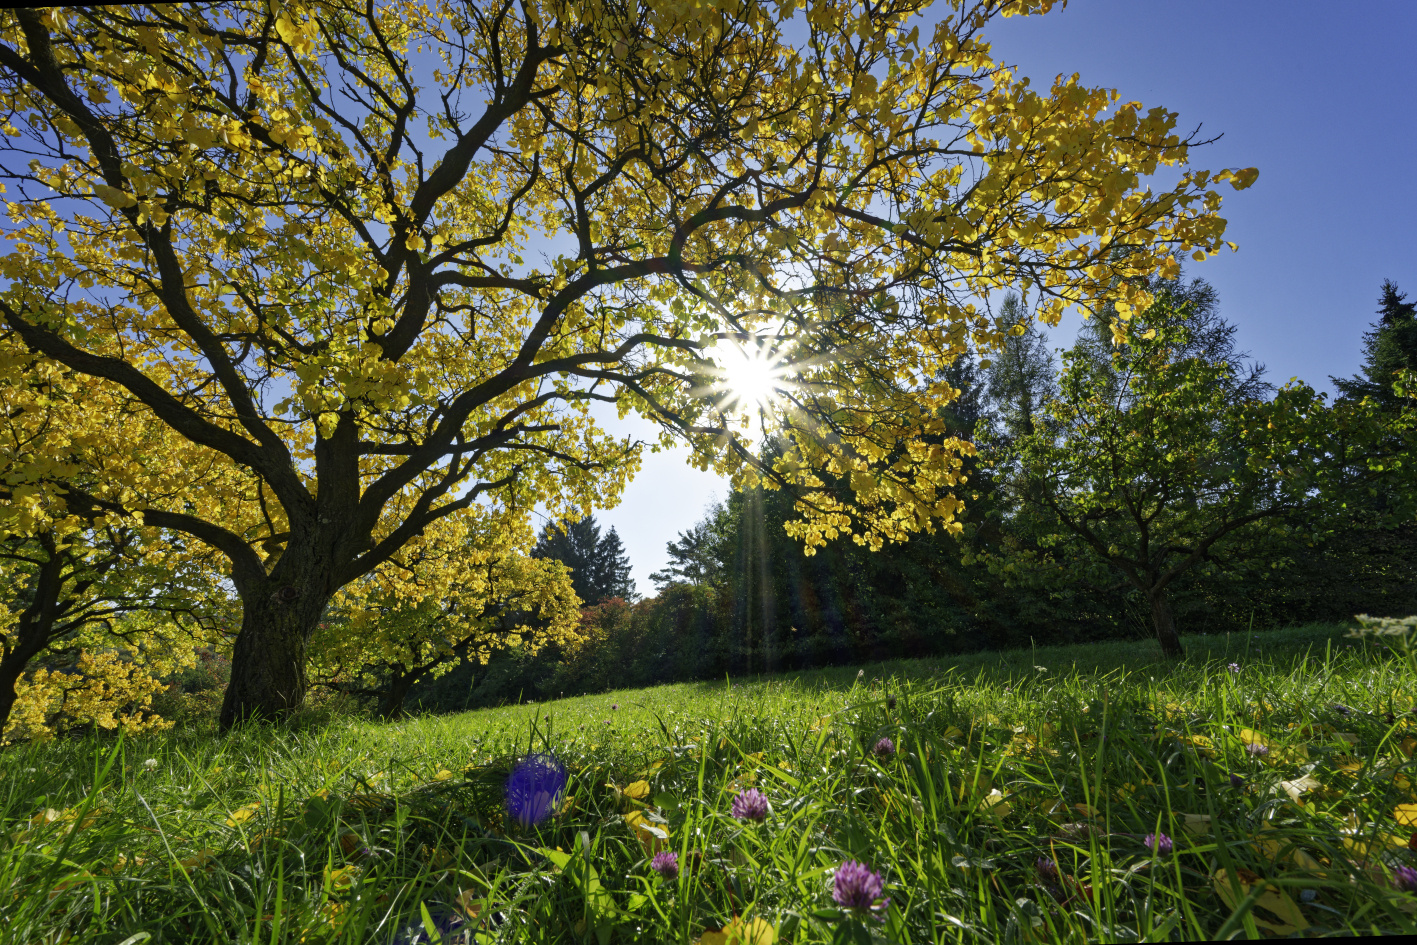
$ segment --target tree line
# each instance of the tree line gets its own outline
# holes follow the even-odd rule
[[[1395,615],[1417,612],[1417,493],[1408,463],[1414,454],[1414,402],[1403,393],[1402,376],[1417,369],[1417,307],[1390,281],[1381,287],[1377,320],[1364,337],[1364,361],[1356,377],[1331,379],[1337,395],[1331,402],[1300,382],[1276,388],[1261,365],[1235,345],[1235,326],[1221,316],[1217,293],[1204,280],[1152,280],[1155,303],[1122,327],[1114,309],[1084,324],[1074,344],[1057,356],[1038,327],[1024,322],[1016,294],[1003,304],[1018,326],[988,364],[962,357],[944,377],[961,392],[947,410],[949,431],[979,445],[970,465],[964,526],[958,534],[925,534],[875,551],[840,539],[806,557],[784,528],[794,515],[790,491],[740,487],[667,545],[668,567],[652,576],[658,595],[636,603],[621,591],[587,598],[581,625],[598,641],[593,647],[498,653],[486,668],[470,667],[420,695],[428,706],[478,705],[614,687],[1010,646],[1151,637],[1168,656],[1183,656],[1179,634],[1234,632],[1309,621],[1345,620],[1360,612]],[[764,462],[781,447],[767,440]]]

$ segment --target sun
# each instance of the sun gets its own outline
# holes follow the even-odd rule
[[[781,391],[786,387],[787,366],[776,352],[772,351],[767,343],[754,339],[746,344],[734,342],[722,347],[721,353],[716,351],[719,376],[718,391],[724,395],[724,403],[731,409],[754,411],[770,407],[780,396]]]

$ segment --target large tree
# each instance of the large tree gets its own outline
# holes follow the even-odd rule
[[[1026,284],[1042,318],[1055,321],[1068,305],[1136,307],[1147,299],[1133,277],[1223,246],[1217,183],[1247,186],[1255,171],[1194,172],[1174,115],[1062,77],[1042,92],[992,59],[982,33],[995,16],[1047,11],[1052,0],[954,0],[928,34],[918,0],[698,4],[609,0],[435,0],[429,3],[245,2],[17,10],[0,13],[0,161],[9,211],[0,322],[37,354],[127,390],[157,423],[255,476],[270,525],[263,535],[239,534],[201,504],[180,501],[139,510],[222,551],[244,609],[221,723],[286,714],[304,698],[308,640],[332,596],[441,517],[494,497],[502,508],[575,516],[613,500],[636,467],[638,444],[605,435],[586,409],[599,400],[642,414],[724,471],[800,485],[795,532],[809,547],[846,532],[872,546],[953,521],[962,440],[945,434],[937,409],[955,393],[940,371],[968,347],[998,340],[1004,327],[977,303],[999,286]],[[771,411],[788,444],[772,470],[761,470],[719,366],[723,347],[766,330],[774,336],[787,396]],[[1174,186],[1153,190],[1144,178],[1165,164],[1177,169]],[[814,468],[850,484],[847,499],[826,491]]]

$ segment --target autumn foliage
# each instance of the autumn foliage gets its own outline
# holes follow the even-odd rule
[[[1040,89],[993,59],[983,33],[995,17],[1047,12],[1051,0],[957,0],[927,12],[922,3],[619,2],[357,3],[337,0],[7,11],[0,20],[0,166],[8,199],[0,310],[6,343],[36,359],[26,370],[97,390],[155,442],[151,453],[117,448],[90,483],[52,493],[86,523],[119,516],[221,554],[242,611],[222,723],[279,716],[299,707],[308,686],[312,634],[341,590],[375,575],[421,535],[480,504],[512,522],[540,505],[558,519],[616,502],[644,444],[606,434],[589,408],[597,403],[640,414],[738,482],[795,489],[793,533],[809,550],[843,534],[872,547],[957,523],[963,442],[944,428],[939,409],[957,395],[941,374],[962,352],[998,345],[1008,327],[986,304],[994,289],[1020,287],[1041,319],[1112,303],[1124,319],[1150,302],[1135,276],[1175,270],[1177,255],[1208,256],[1223,247],[1218,185],[1247,186],[1255,171],[1195,171],[1175,115],[1063,77]],[[764,335],[790,389],[769,420],[788,446],[766,467],[717,366],[722,347]],[[1152,190],[1145,176],[1170,166],[1175,185]]]

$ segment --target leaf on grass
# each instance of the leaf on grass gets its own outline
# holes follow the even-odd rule
[[[623,815],[625,822],[629,825],[648,856],[667,848],[669,835],[666,822],[651,811],[633,811]]]
[[[1417,804],[1402,804],[1395,807],[1393,814],[1398,823],[1404,826],[1417,826]]]
[[[1284,837],[1279,836],[1272,824],[1267,822],[1262,825],[1260,836],[1251,842],[1251,847],[1271,861],[1277,861],[1287,849],[1293,864],[1302,869],[1317,872],[1322,872],[1322,866],[1312,856]]]
[[[941,737],[945,739],[952,739],[959,738],[964,736],[964,732],[956,726],[950,726],[944,732]]]
[[[773,945],[777,938],[776,931],[766,920],[756,917],[746,921],[736,917],[723,929],[706,929],[698,941],[699,945]]]
[[[1304,775],[1299,778],[1280,782],[1280,788],[1286,792],[1296,803],[1302,803],[1301,795],[1307,791],[1323,787],[1322,783],[1310,775]]]
[[[1417,748],[1417,737],[1408,736],[1402,739],[1398,746],[1399,750],[1406,758],[1411,759],[1413,755],[1414,748]]]
[[[216,856],[215,851],[209,848],[204,848],[193,855],[179,861],[181,866],[188,871],[200,868],[210,868],[212,859]]]
[[[651,790],[649,783],[644,780],[639,780],[628,785],[624,790],[624,795],[636,801],[642,801],[649,797]]]
[[[1207,814],[1183,814],[1185,829],[1192,834],[1198,836],[1208,835],[1212,828],[1212,816]]]
[[[1004,796],[1000,790],[994,788],[982,799],[978,807],[980,811],[990,815],[997,819],[1002,819],[1008,816],[1012,811],[1012,804],[1006,801]]]
[[[832,723],[832,716],[828,715],[819,717],[813,724],[810,729],[811,732],[816,733],[830,727]]]
[[[1257,916],[1252,916],[1256,925],[1282,935],[1290,935],[1308,928],[1309,924],[1296,904],[1288,895],[1272,884],[1266,883],[1254,901],[1254,905],[1264,909],[1276,916],[1280,921],[1272,922]],[[1241,868],[1234,871],[1223,869],[1212,875],[1213,887],[1232,911],[1238,909],[1242,901],[1249,896],[1253,888],[1263,882],[1259,876],[1248,870]]]
[[[1358,836],[1358,830],[1344,830],[1343,845],[1357,858],[1366,859],[1380,855],[1388,850],[1407,850],[1408,840],[1391,834],[1381,834],[1365,837]]]
[[[250,820],[254,817],[256,812],[261,807],[261,802],[257,801],[246,805],[239,809],[231,813],[229,817],[225,820],[225,825],[229,827],[235,827]]]

